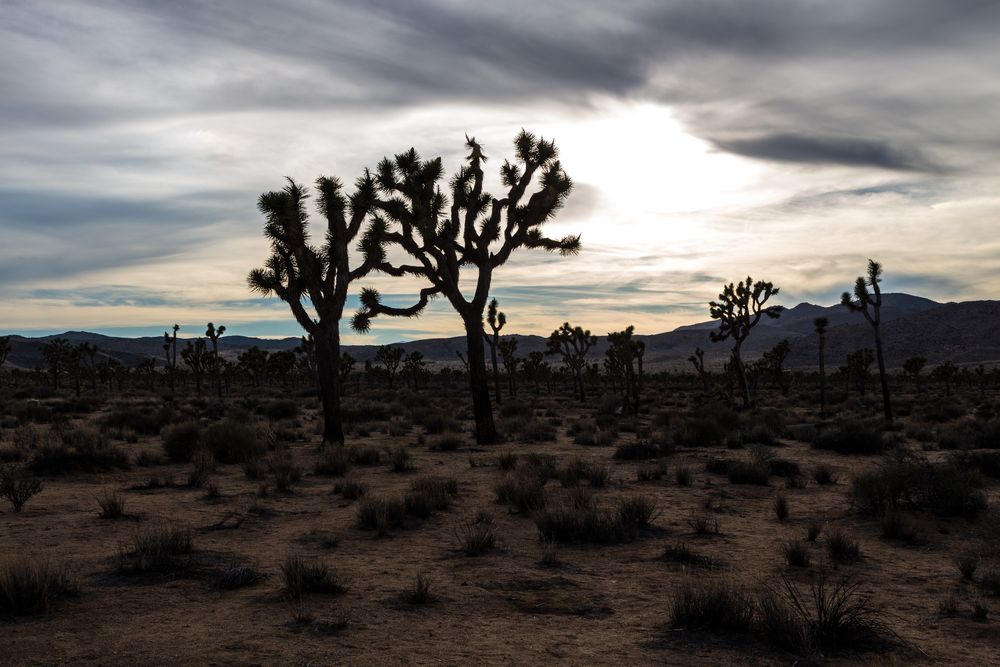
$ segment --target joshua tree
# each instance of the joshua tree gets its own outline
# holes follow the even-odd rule
[[[188,340],[185,347],[181,350],[181,356],[183,361],[189,368],[195,379],[197,395],[201,395],[202,387],[202,379],[206,371],[212,366],[213,358],[209,352],[204,338],[198,337],[194,341]]]
[[[168,378],[171,393],[175,392],[175,374],[177,367],[177,333],[180,327],[179,325],[175,323],[172,330],[172,336],[169,332],[164,332],[164,340],[163,347],[165,355]]]
[[[719,300],[710,302],[710,317],[719,321],[719,330],[711,332],[710,337],[713,342],[719,342],[729,338],[733,339],[732,359],[739,381],[743,397],[744,408],[750,408],[754,403],[741,353],[743,343],[763,316],[778,318],[782,310],[781,306],[764,306],[771,297],[779,293],[779,288],[774,287],[772,283],[758,280],[754,283],[749,275],[745,281],[727,284],[719,295]]]
[[[548,362],[545,361],[543,352],[537,351],[531,351],[528,355],[522,362],[525,373],[534,383],[536,393],[540,393],[540,379],[544,376],[548,381],[548,374],[550,370]]]
[[[875,359],[875,354],[869,347],[847,354],[846,369],[848,380],[852,377],[856,380],[859,392],[863,396],[865,395],[871,366]]]
[[[882,392],[884,416],[887,424],[891,424],[893,420],[888,380],[886,371],[880,327],[882,299],[880,287],[882,268],[878,262],[869,258],[867,276],[863,277],[859,276],[856,280],[853,297],[849,292],[842,293],[842,304],[853,312],[861,312],[873,328],[875,340],[875,348]]]
[[[91,382],[91,390],[96,393],[97,385],[97,363],[98,347],[85,341],[76,344],[75,353],[78,363],[78,367],[79,371],[86,370]],[[79,381],[77,378],[77,395],[79,395]]]
[[[378,292],[369,288],[361,293],[362,309],[355,315],[354,326],[359,331],[367,331],[372,317],[380,314],[411,317],[419,314],[434,295],[443,294],[462,318],[466,333],[467,354],[477,442],[486,445],[497,442],[484,355],[483,316],[495,271],[519,248],[538,248],[572,255],[580,250],[579,236],[552,239],[543,236],[541,228],[564,203],[572,184],[559,163],[555,144],[522,131],[515,140],[516,162],[505,161],[500,170],[506,193],[498,199],[483,190],[483,146],[468,137],[466,143],[470,151],[467,161],[450,182],[451,206],[437,185],[442,176],[441,159],[422,161],[413,149],[381,162],[378,169],[378,184],[389,200],[380,204],[385,217],[381,222],[380,240],[398,247],[415,260],[415,264],[394,265],[380,260],[379,269],[394,276],[413,275],[425,277],[431,283],[421,290],[418,302],[408,308],[393,308],[382,304]],[[462,289],[461,269],[473,271],[475,289],[468,298]],[[526,198],[526,192],[537,176],[539,187]]]
[[[642,365],[645,348],[645,342],[633,339],[634,325],[629,325],[625,330],[618,332],[609,332],[608,337],[609,346],[607,354],[612,366],[621,375],[622,383],[623,412],[638,415],[639,411],[639,401],[642,373]]]
[[[825,350],[826,334],[829,324],[828,318],[824,317],[817,317],[813,321],[815,331],[818,337],[819,361],[820,397],[821,408],[820,412],[821,416],[825,414],[826,410],[826,393],[825,370]]]
[[[155,375],[155,367],[156,361],[152,358],[145,359],[137,364],[136,371],[140,374],[145,376],[147,381],[147,389],[152,391],[153,387],[153,379]]]
[[[585,359],[588,352],[597,342],[597,337],[591,334],[590,330],[585,330],[578,326],[573,327],[567,322],[551,333],[547,341],[547,354],[560,354],[564,364],[571,374],[574,384],[574,393],[578,395],[581,401],[585,401],[584,372],[586,365]]]
[[[0,383],[2,383],[2,370],[11,349],[10,336],[0,337]]]
[[[297,359],[293,350],[281,350],[273,353],[268,357],[267,366],[268,374],[281,380],[282,386],[287,387],[289,378],[292,374],[295,368]]]
[[[71,359],[71,348],[68,340],[63,338],[55,338],[44,344],[42,348],[42,354],[52,379],[54,389],[59,390],[59,378],[66,371]]]
[[[390,389],[394,386],[394,379],[403,357],[404,351],[402,348],[394,347],[390,345],[382,345],[377,348],[374,361],[378,364],[384,367]]]
[[[518,339],[512,336],[497,340],[497,347],[508,381],[508,389],[509,395],[513,398],[516,394],[516,379],[517,367],[523,360],[517,357],[516,354],[518,343]]]
[[[498,404],[502,403],[502,395],[500,387],[500,375],[497,358],[500,331],[506,323],[506,314],[498,310],[498,302],[495,297],[489,303],[487,311],[487,321],[493,334],[491,335],[484,331],[483,335],[486,342],[490,348],[490,352],[495,391],[495,399]]]
[[[788,389],[783,368],[784,363],[791,350],[790,345],[787,339],[783,339],[770,350],[764,353],[761,360],[761,364],[762,370],[773,377],[777,383],[781,391],[782,395],[786,395]]]
[[[426,371],[425,369],[426,365],[424,361],[424,355],[418,351],[412,351],[403,358],[403,367],[410,377],[413,389],[418,391],[420,379]]]
[[[703,390],[706,395],[709,393],[709,383],[708,374],[705,369],[704,356],[704,350],[699,347],[696,347],[694,354],[687,359],[695,369],[703,385]]]
[[[218,342],[220,337],[225,334],[226,328],[224,325],[217,328],[211,322],[207,324],[206,335],[211,341],[212,345],[212,354],[211,367],[216,387],[217,395],[221,400],[222,397],[221,367],[218,347]]]
[[[958,373],[958,368],[952,361],[947,361],[934,368],[931,373],[931,377],[936,380],[944,382],[946,390],[946,396],[951,396],[951,382]]]
[[[238,365],[250,376],[251,382],[254,387],[260,387],[268,371],[268,359],[270,355],[266,350],[261,350],[257,346],[253,346],[239,355],[237,359]]]
[[[914,356],[905,360],[903,364],[903,372],[913,380],[919,391],[920,385],[920,375],[927,362],[927,359],[921,356]]]
[[[339,367],[339,380],[341,387],[341,392],[344,393],[348,378],[353,371],[357,361],[355,358],[348,353],[344,352],[341,356]]]
[[[267,219],[263,233],[271,242],[271,254],[264,267],[251,271],[247,282],[253,291],[266,295],[275,294],[288,304],[297,322],[315,341],[318,392],[324,415],[323,442],[343,444],[344,440],[340,409],[339,361],[341,356],[339,327],[350,283],[368,274],[374,266],[384,260],[380,243],[372,243],[368,229],[363,233],[361,245],[366,254],[365,262],[351,270],[348,251],[349,246],[359,234],[375,202],[375,182],[367,172],[356,181],[355,193],[345,197],[340,181],[331,177],[321,177],[316,181],[319,209],[328,224],[319,247],[310,242],[308,219],[305,204],[308,194],[305,188],[289,179],[285,189],[261,194],[257,206]],[[307,303],[312,305],[312,314],[307,309]]]

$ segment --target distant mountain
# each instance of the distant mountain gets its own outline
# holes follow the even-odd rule
[[[942,304],[925,298],[904,294],[885,294],[882,315],[884,339],[888,365],[897,369],[909,356],[925,356],[932,365],[946,361],[962,364],[1000,364],[1000,301],[978,301]],[[817,365],[818,344],[813,327],[815,317],[826,316],[830,322],[827,337],[827,364],[833,368],[841,365],[849,352],[865,347],[873,347],[872,329],[862,316],[839,305],[823,307],[806,302],[784,311],[777,320],[763,320],[743,346],[747,360],[757,357],[783,339],[789,339],[791,351],[787,364],[789,368],[811,368]],[[76,343],[85,341],[96,345],[102,353],[131,366],[147,358],[162,359],[162,337],[119,338],[84,332],[72,331],[64,334],[34,338],[13,336],[8,364],[31,369],[42,362],[41,349],[45,342],[59,336]],[[718,325],[710,321],[680,327],[670,332],[637,337],[646,343],[645,365],[650,370],[689,368],[687,360],[696,347],[704,348],[708,365],[719,367],[727,360],[731,346],[728,342],[712,343],[708,333]],[[443,364],[459,364],[457,352],[465,352],[465,337],[422,340],[396,344],[407,352],[420,351],[428,362]],[[220,341],[220,351],[230,358],[253,346],[270,351],[295,349],[300,338],[268,339],[240,336],[224,336]],[[516,335],[519,355],[545,350],[545,337],[531,335]],[[362,362],[375,356],[376,345],[347,345],[342,349]],[[604,356],[607,344],[603,337],[590,355],[596,361]]]

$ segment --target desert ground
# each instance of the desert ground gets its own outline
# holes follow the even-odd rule
[[[998,391],[994,388],[919,386],[895,378],[896,425],[882,432],[876,395],[833,393],[827,415],[820,415],[814,378],[801,376],[784,396],[776,387],[761,388],[756,410],[738,412],[704,393],[696,378],[674,375],[645,378],[638,416],[621,415],[613,386],[595,386],[583,403],[564,387],[522,387],[495,409],[504,444],[476,447],[466,392],[460,382],[432,381],[423,389],[353,386],[344,400],[347,446],[322,446],[318,404],[306,386],[235,389],[221,399],[148,391],[60,393],[32,386],[3,388],[0,452],[10,479],[38,479],[42,486],[17,513],[4,501],[0,517],[0,648],[2,664],[809,664],[997,664],[1000,660],[1000,516]],[[790,638],[798,630],[818,627],[813,597],[816,581],[846,588],[855,616],[809,641]],[[722,593],[725,612],[743,605],[754,620],[725,620],[718,609],[698,616],[696,597]],[[40,599],[16,600],[16,577],[50,580]],[[765,614],[766,601],[779,601],[787,613]],[[796,618],[793,591],[804,608]]]

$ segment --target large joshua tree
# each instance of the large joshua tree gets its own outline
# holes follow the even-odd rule
[[[450,201],[438,186],[443,174],[441,158],[423,161],[413,149],[381,162],[376,173],[379,189],[387,198],[379,204],[381,211],[375,226],[382,242],[377,251],[382,254],[386,245],[400,249],[416,263],[398,264],[378,260],[377,269],[394,276],[420,276],[430,283],[420,291],[416,304],[398,309],[383,304],[376,289],[363,289],[361,296],[362,307],[353,318],[356,331],[368,331],[373,316],[382,315],[411,317],[420,314],[432,296],[444,295],[463,320],[466,336],[467,354],[477,442],[484,445],[497,442],[484,355],[483,316],[495,271],[519,248],[538,248],[572,255],[580,250],[579,236],[551,239],[543,236],[541,227],[561,208],[573,185],[559,163],[555,144],[523,130],[515,140],[515,162],[505,161],[499,170],[505,192],[498,198],[483,190],[485,157],[481,144],[467,137],[466,145],[470,152],[465,163],[450,181]],[[474,274],[471,280],[460,281],[463,268]],[[526,194],[537,177],[537,187],[530,195]]]
[[[710,317],[719,321],[719,330],[710,333],[711,341],[718,342],[731,338],[734,342],[732,353],[732,357],[742,392],[744,409],[754,405],[745,367],[741,354],[742,345],[752,330],[764,316],[771,318],[778,318],[783,308],[779,306],[765,306],[766,302],[780,290],[771,283],[759,280],[755,282],[748,276],[745,281],[726,285],[716,301],[710,302]]]
[[[319,211],[326,221],[326,229],[318,245],[311,240],[306,201],[309,196],[305,187],[289,179],[285,189],[263,193],[258,200],[258,207],[266,219],[264,234],[271,242],[271,254],[264,266],[249,272],[248,282],[250,289],[264,295],[276,295],[288,304],[297,322],[314,340],[316,357],[318,389],[324,415],[323,441],[327,443],[343,444],[344,440],[340,408],[341,388],[339,378],[339,365],[341,357],[339,324],[342,317],[350,283],[368,274],[374,266],[384,261],[380,243],[370,244],[369,228],[363,229],[376,200],[375,181],[367,171],[356,181],[354,193],[345,197],[341,182],[334,177],[320,177],[315,184]],[[348,246],[360,235],[365,259],[358,267],[351,268]]]
[[[853,312],[861,312],[872,327],[874,332],[876,355],[878,365],[883,401],[884,418],[887,424],[891,424],[893,420],[888,380],[885,364],[880,326],[881,318],[882,294],[879,286],[882,270],[881,264],[869,258],[868,263],[867,275],[857,277],[854,288],[853,296],[848,292],[844,292],[842,296],[842,304]]]

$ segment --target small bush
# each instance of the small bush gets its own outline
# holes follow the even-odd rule
[[[187,569],[192,564],[193,540],[191,531],[183,528],[162,525],[148,528],[134,533],[130,541],[119,546],[119,570],[123,572],[136,573],[167,573]]]
[[[96,498],[100,509],[99,517],[103,519],[120,519],[126,516],[125,508],[126,502],[125,497],[120,493],[116,491],[106,490]]]
[[[563,486],[571,486],[576,485],[581,481],[586,481],[594,488],[605,488],[610,480],[610,473],[606,467],[581,460],[577,458],[570,461],[566,467],[558,471],[558,477]]]
[[[528,514],[544,507],[546,503],[544,491],[545,480],[540,477],[537,470],[530,467],[523,467],[513,473],[505,475],[494,488],[498,503],[509,504],[518,512]]]
[[[363,466],[372,466],[380,464],[382,460],[382,452],[378,448],[370,447],[350,447],[348,450],[348,456],[351,463]]]
[[[889,511],[882,518],[881,525],[883,538],[903,541],[912,544],[918,543],[922,541],[915,526],[912,521],[903,514],[897,511]]]
[[[818,465],[813,472],[813,478],[816,483],[822,486],[834,484],[836,483],[836,479],[831,468],[826,465]]]
[[[979,555],[972,553],[966,553],[955,558],[954,562],[961,575],[964,580],[969,581],[974,580],[975,573],[978,568],[980,561]]]
[[[661,557],[662,559],[677,563],[691,567],[711,569],[718,569],[722,567],[722,564],[712,557],[700,554],[693,549],[686,542],[678,542],[666,547]]]
[[[130,430],[142,435],[158,435],[161,429],[171,418],[170,412],[166,409],[155,411],[151,408],[120,406],[115,408],[101,420],[102,430]]]
[[[765,486],[769,484],[770,467],[765,463],[754,461],[731,461],[727,469],[727,475],[731,484],[749,484]]]
[[[678,467],[675,471],[675,480],[678,486],[686,487],[691,485],[692,477],[691,469],[685,466],[683,467]]]
[[[810,562],[810,554],[807,546],[798,540],[790,540],[784,544],[783,549],[784,556],[787,563],[790,567],[799,567],[804,568],[809,566]]]
[[[789,506],[786,496],[780,495],[776,497],[774,504],[774,510],[776,518],[780,521],[783,522],[787,520],[789,516]]]
[[[885,449],[881,431],[877,427],[853,422],[844,422],[820,433],[813,443],[813,447],[818,449],[831,450],[841,454],[864,455],[877,455],[882,453]]]
[[[402,527],[405,514],[404,502],[399,499],[369,498],[359,502],[357,509],[357,519],[359,527],[364,530],[375,530],[380,535],[385,535],[391,530]]]
[[[658,445],[648,441],[637,440],[639,441],[626,443],[618,446],[615,451],[614,456],[615,460],[645,460],[654,459],[664,455],[666,453]]]
[[[302,471],[295,461],[290,452],[286,450],[274,453],[267,459],[268,470],[274,479],[276,491],[286,493],[291,492],[293,486],[302,480]]]
[[[982,481],[974,471],[964,470],[953,463],[934,464],[916,459],[901,457],[885,462],[877,468],[857,474],[852,481],[852,501],[860,511],[874,516],[906,505],[912,509],[930,511],[940,516],[974,516],[986,508],[986,499],[981,490]]]
[[[319,458],[314,466],[314,474],[322,476],[340,477],[345,475],[350,468],[349,453],[343,446],[326,446],[321,450]]]
[[[404,593],[404,599],[411,604],[418,605],[427,604],[434,600],[431,592],[432,580],[422,573],[418,573],[411,588]]]
[[[694,533],[701,536],[716,535],[720,534],[720,526],[718,520],[713,517],[702,515],[689,520],[688,524]]]
[[[210,476],[215,470],[215,461],[211,454],[207,451],[199,450],[192,459],[192,468],[188,478],[188,485],[197,488],[202,488],[207,484]]]
[[[822,523],[816,520],[811,520],[808,525],[807,530],[807,541],[814,543],[822,531],[823,527]]]
[[[367,485],[353,477],[349,476],[334,484],[333,491],[339,494],[346,500],[355,500],[362,497],[367,492]]]
[[[435,451],[449,452],[459,450],[465,444],[464,439],[461,435],[451,431],[442,434],[435,439],[430,448]]]
[[[15,513],[19,513],[28,500],[42,491],[43,486],[40,480],[31,477],[25,476],[21,468],[14,465],[0,465],[0,496],[10,502]]]
[[[839,530],[831,534],[826,539],[826,544],[829,555],[832,561],[841,563],[852,562],[860,559],[860,550],[857,542]]]
[[[6,562],[0,567],[0,613],[21,616],[46,613],[60,597],[78,595],[78,587],[69,577],[64,569],[53,565],[49,561],[32,558],[23,557]]]
[[[162,437],[162,443],[164,451],[169,459],[174,462],[189,462],[200,445],[201,435],[201,429],[197,422],[189,421],[172,426],[164,430]]]
[[[1000,569],[992,569],[982,573],[980,577],[979,584],[980,589],[986,594],[993,597],[1000,597]]]
[[[637,476],[637,480],[641,482],[659,480],[663,478],[667,474],[668,468],[666,462],[661,461],[651,465],[644,465],[639,467],[636,472]]]
[[[657,514],[655,502],[645,496],[633,495],[619,499],[617,511],[620,524],[627,529],[635,529],[648,527]]]
[[[435,512],[445,510],[450,507],[452,499],[458,492],[458,485],[456,480],[452,478],[436,477],[422,477],[412,482],[409,490],[404,497],[404,505],[406,513],[419,518],[426,518]]]
[[[279,399],[269,401],[261,408],[261,412],[271,421],[278,421],[288,419],[293,419],[298,416],[299,412],[298,404],[294,400],[288,399]]]
[[[497,455],[497,464],[500,470],[507,471],[513,470],[516,466],[518,459],[517,454],[509,451],[504,451]]]
[[[733,583],[722,581],[710,581],[706,582],[684,582],[672,597],[669,618],[670,627],[677,628],[733,632],[745,632],[751,630],[754,607],[752,597],[747,591]]]
[[[295,555],[287,557],[281,567],[281,573],[283,581],[283,593],[292,600],[300,600],[303,594],[312,593],[336,595],[342,593],[346,590],[334,571],[325,563],[318,561],[307,561],[300,557]]]
[[[393,472],[402,473],[412,470],[412,458],[408,449],[404,446],[400,445],[393,448],[390,453],[389,458],[389,462],[390,468]]]
[[[494,524],[491,516],[487,514],[462,522],[456,533],[457,539],[461,549],[467,556],[477,556],[492,550],[496,544],[496,533]]]
[[[253,567],[246,565],[237,565],[227,569],[216,578],[214,582],[214,588],[221,590],[233,590],[254,585],[263,579],[265,575]]]
[[[109,443],[99,432],[87,428],[77,427],[62,431],[59,435],[60,443],[46,445],[36,450],[29,464],[29,468],[37,474],[59,475],[80,472],[105,472],[117,469],[126,469],[130,466],[128,457],[124,450]]]
[[[228,419],[211,425],[202,433],[201,440],[203,445],[219,463],[227,464],[240,463],[259,457],[265,452],[265,445],[258,439],[256,429],[251,425]]]

